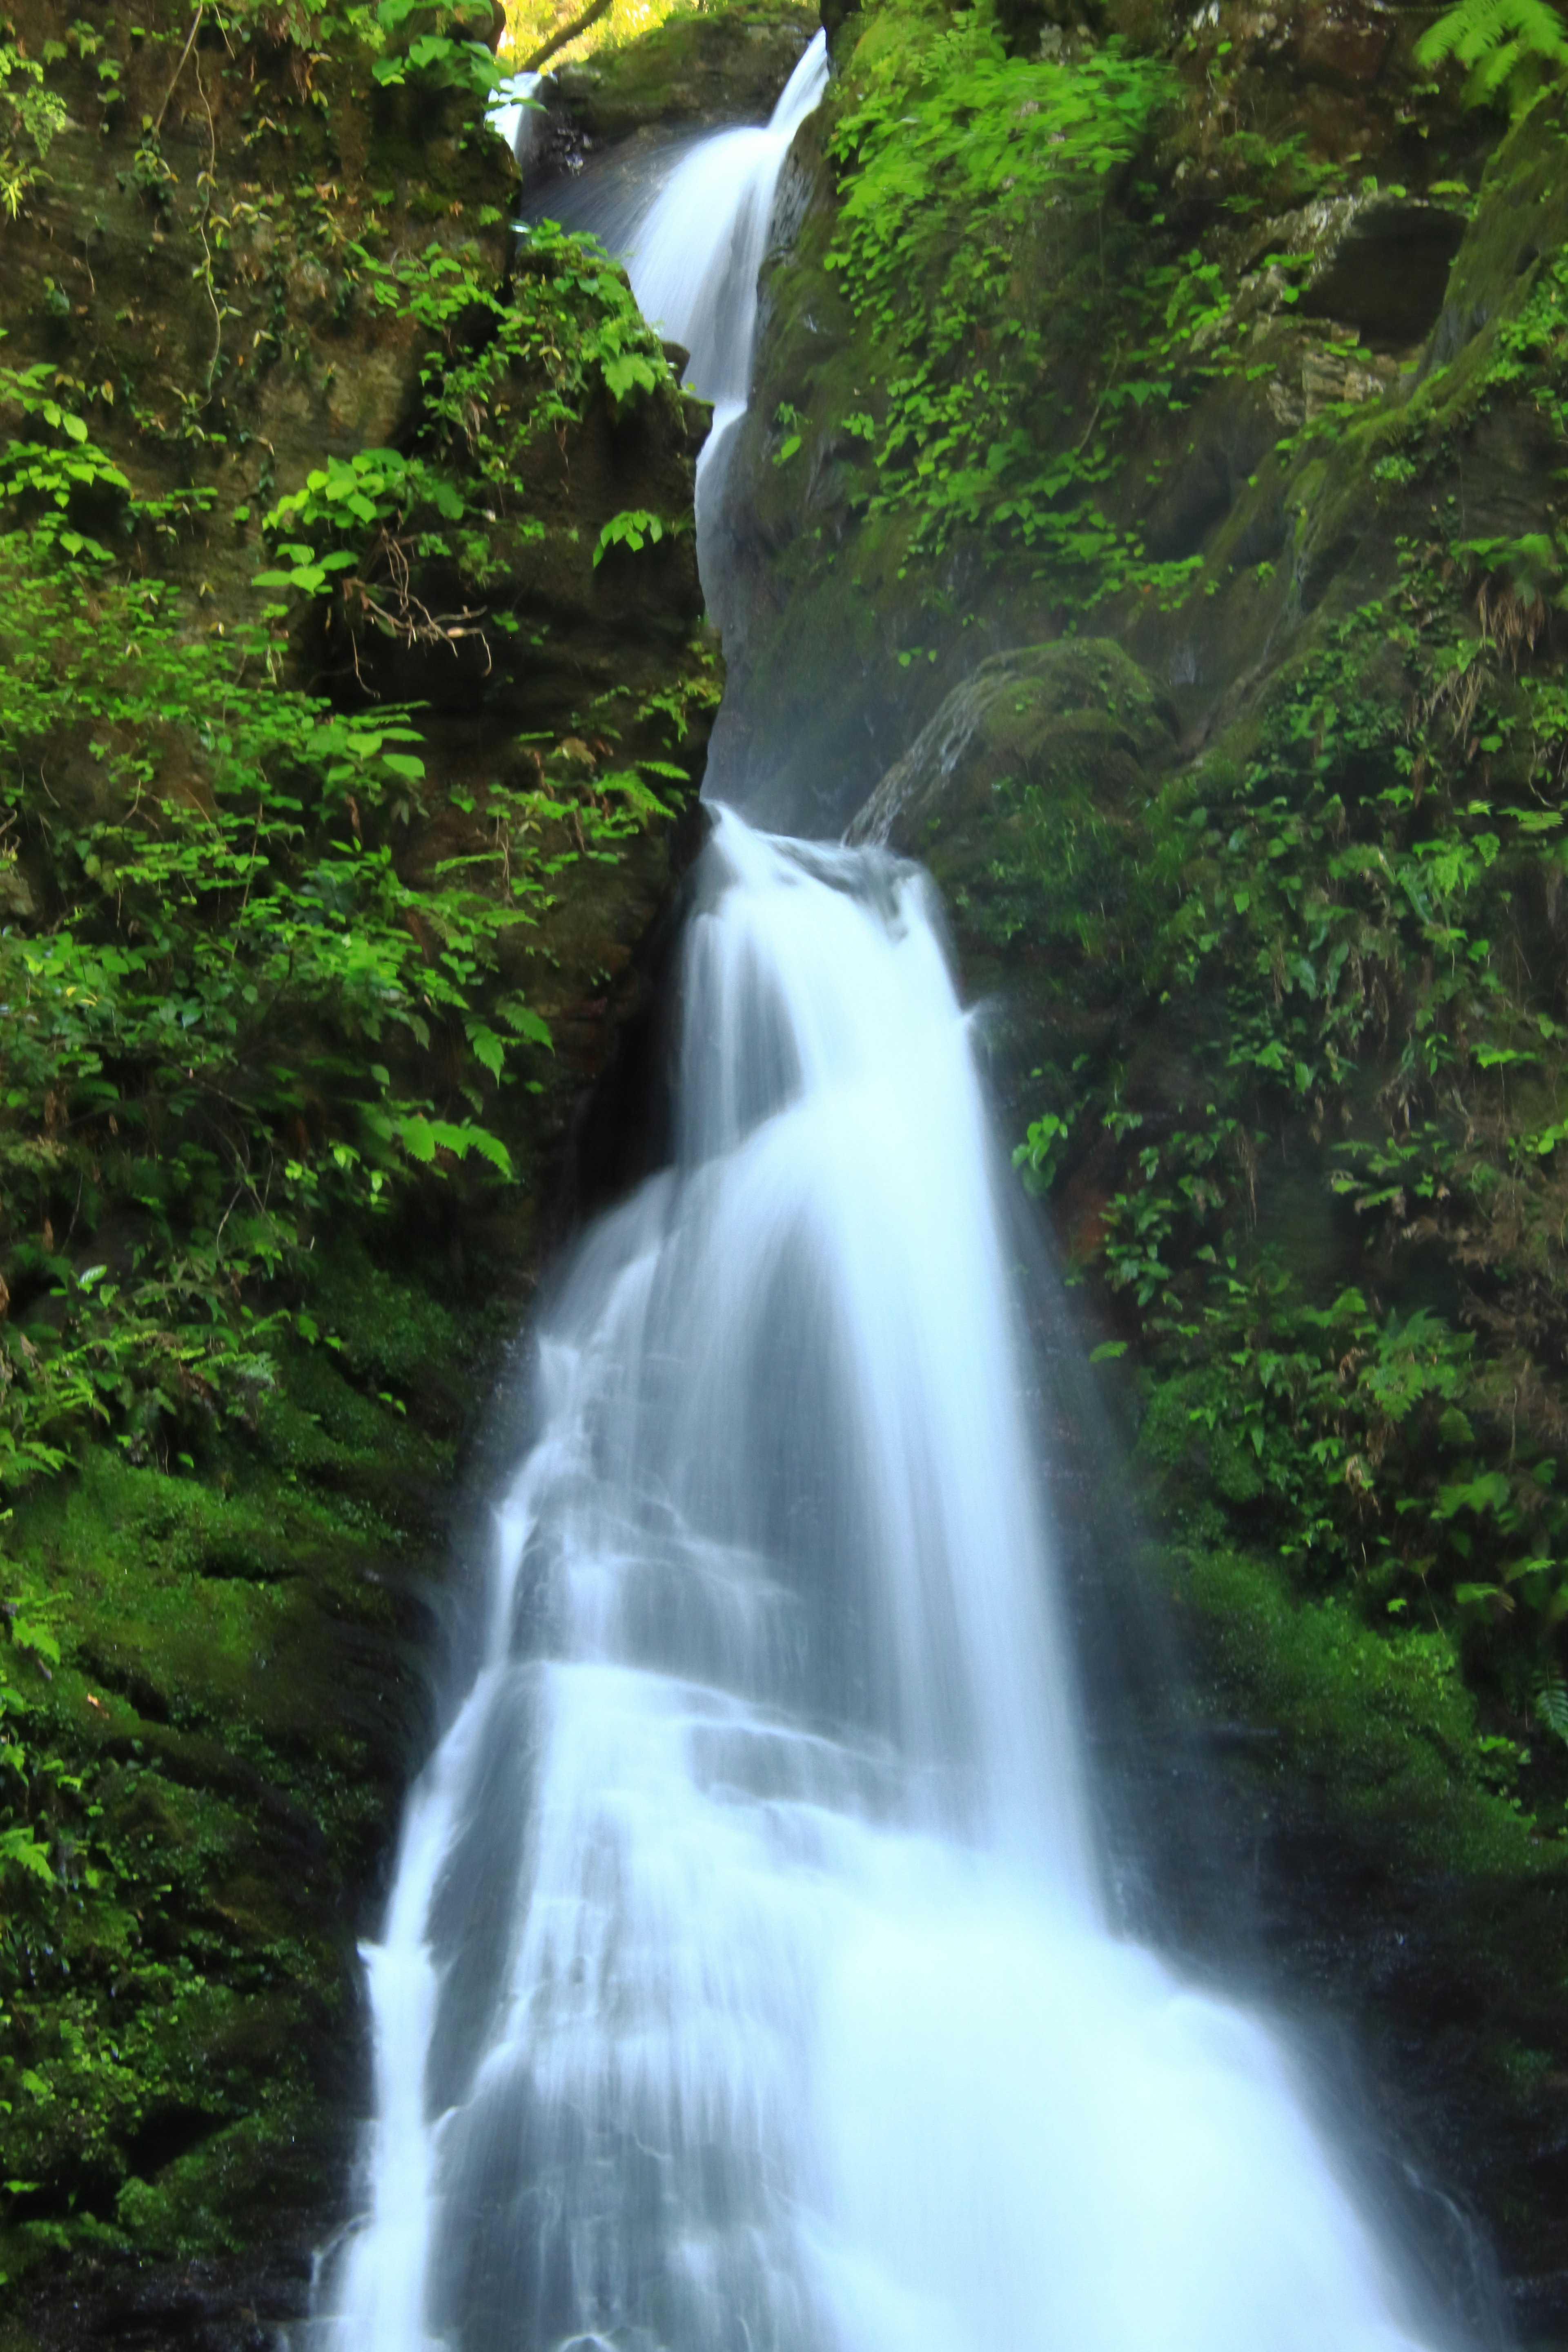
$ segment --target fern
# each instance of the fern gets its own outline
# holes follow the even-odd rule
[[[1542,1677],[1535,1690],[1535,1712],[1543,1727],[1568,1742],[1568,1687],[1559,1675],[1548,1673]]]
[[[1466,104],[1476,105],[1503,97],[1516,114],[1531,102],[1544,80],[1568,68],[1568,29],[1558,8],[1549,0],[1458,0],[1434,22],[1416,46],[1415,59],[1428,68],[1452,58],[1467,69]]]

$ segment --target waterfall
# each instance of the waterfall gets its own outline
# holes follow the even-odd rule
[[[521,171],[526,173],[531,164],[539,146],[543,116],[534,99],[542,76],[535,71],[525,71],[504,78],[498,85],[486,110],[486,123],[500,136],[511,151]]]
[[[376,2067],[364,2214],[337,2252],[322,2334],[337,2352],[1412,2352],[1417,2324],[1343,2167],[1312,2125],[1283,2046],[1264,2024],[1112,1933],[1099,1879],[1080,1737],[1005,1245],[997,1156],[924,877],[884,852],[774,840],[718,810],[682,945],[675,1161],[584,1236],[538,1328],[534,1440],[496,1508],[478,1672],[409,1801],[383,1939],[367,1953]],[[643,296],[742,399],[753,289],[721,320],[742,239],[720,205],[770,131],[723,133],[682,161],[645,224]],[[684,221],[695,264],[681,296],[650,294]],[[744,251],[767,234],[758,194]]]
[[[699,463],[699,511],[716,454],[747,404],[758,302],[758,274],[764,257],[779,179],[797,131],[820,102],[828,75],[826,38],[819,31],[803,53],[765,126],[737,126],[637,160],[628,171],[613,155],[571,182],[556,182],[530,199],[532,212],[594,233],[623,257],[645,317],[690,355],[686,380],[714,406],[713,425]]]
[[[645,316],[690,352],[689,381],[716,407],[707,457],[744,407],[750,386],[759,271],[764,257],[779,176],[799,126],[820,102],[827,79],[826,36],[818,32],[799,60],[766,126],[729,129],[700,142],[684,155],[624,240],[627,270]]]

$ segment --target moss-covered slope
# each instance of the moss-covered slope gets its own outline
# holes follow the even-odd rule
[[[691,530],[692,460],[706,425],[602,255],[552,235],[510,249],[514,166],[481,121],[478,49],[448,12],[403,23],[150,5],[88,18],[25,0],[0,34],[0,2097],[6,2156],[0,2248],[5,2343],[251,2344],[304,2307],[311,2253],[345,2208],[354,2127],[368,2098],[354,1939],[373,1925],[404,1784],[427,1738],[457,1472],[533,1279],[551,1203],[593,1181],[574,1121],[644,987],[642,950],[690,848],[717,666],[703,635]]]

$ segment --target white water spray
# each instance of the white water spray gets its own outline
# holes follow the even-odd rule
[[[684,956],[679,1161],[588,1237],[540,1341],[540,1437],[500,1513],[483,1670],[412,1801],[384,1943],[370,1957],[379,2082],[372,2212],[344,2256],[335,2336],[341,2352],[532,2352],[575,2343],[728,2352],[1389,2352],[1406,2344],[1394,2284],[1304,2118],[1281,2055],[1262,2029],[1109,1934],[1094,1878],[1047,1529],[1032,1471],[985,1125],[966,1034],[917,874],[874,851],[799,849],[722,815]]]
[[[410,1801],[384,1939],[368,1956],[378,2081],[365,2216],[339,2250],[326,2335],[341,2352],[1412,2352],[1399,2284],[1306,2115],[1277,2042],[1110,1931],[1098,1885],[1047,1517],[1035,1475],[998,1212],[996,1157],[922,877],[883,854],[771,841],[721,812],[683,950],[677,1162],[585,1237],[540,1336],[535,1442],[498,1513],[481,1670]],[[714,272],[735,248],[710,230],[721,180],[682,165]]]
[[[819,104],[828,79],[826,37],[818,32],[802,56],[766,126],[735,128],[702,141],[684,155],[626,240],[626,262],[643,314],[690,353],[689,382],[716,408],[707,457],[745,406],[750,386],[760,269],[765,254],[778,183],[791,145],[801,125]]]
[[[486,121],[511,150],[521,172],[527,173],[538,151],[543,126],[543,112],[535,97],[542,76],[538,71],[525,71],[506,78],[498,84],[486,111]]]

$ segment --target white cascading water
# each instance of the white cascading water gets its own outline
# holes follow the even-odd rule
[[[676,1163],[586,1234],[539,1334],[535,1442],[498,1512],[480,1670],[409,1802],[384,1940],[368,1952],[378,2101],[366,2158],[368,2210],[335,2258],[325,2341],[340,2352],[1408,2352],[1415,2341],[1400,2284],[1307,2116],[1277,2040],[1110,1931],[1101,1896],[1002,1236],[999,1164],[923,877],[883,852],[784,843],[720,811],[683,947]],[[700,223],[670,209],[660,238],[701,237],[718,272],[731,248],[711,221],[725,181],[697,152],[679,170]]]
[[[779,177],[797,131],[820,102],[828,77],[826,37],[819,32],[803,54],[766,126],[728,129],[700,142],[684,155],[626,238],[626,261],[644,316],[691,353],[689,379],[702,397],[714,403],[714,424],[703,454],[704,467],[746,404],[750,388],[760,268],[764,257]]]
[[[543,119],[542,110],[534,99],[542,76],[537,71],[525,71],[504,78],[498,85],[486,110],[486,121],[511,150],[520,170],[527,173],[537,151]]]

